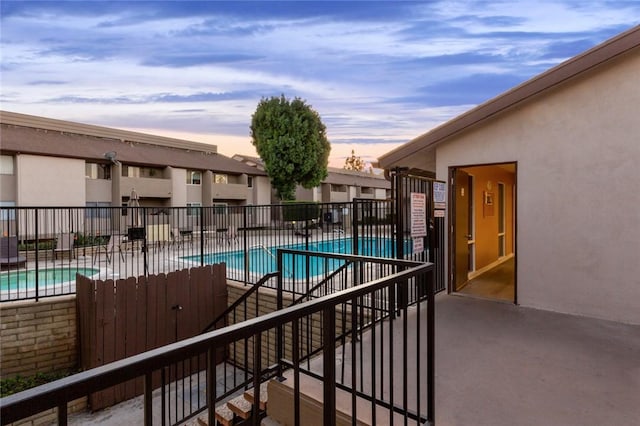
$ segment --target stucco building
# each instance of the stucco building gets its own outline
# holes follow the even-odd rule
[[[637,187],[640,180],[640,121],[637,114],[640,101],[640,27],[635,27],[547,71],[447,122],[381,157],[380,164],[387,169],[399,166],[435,172],[437,178],[448,183],[448,201],[446,206],[449,292],[462,292],[473,283],[476,271],[496,268],[511,261],[512,301],[521,305],[636,324],[640,324],[640,192]]]
[[[133,190],[137,192],[141,206],[161,207],[268,204],[270,194],[270,185],[265,173],[217,153],[217,146],[110,128],[2,111],[0,115],[1,128],[0,137],[1,170],[0,179],[0,201],[3,206],[125,206]]]

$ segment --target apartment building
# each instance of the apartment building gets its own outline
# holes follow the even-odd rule
[[[206,144],[116,129],[9,112],[0,111],[0,206],[88,206],[93,207],[126,205],[134,190],[141,206],[154,207],[237,205],[269,204],[270,198],[270,186],[265,172],[238,162],[218,153],[215,145]]]
[[[372,173],[329,167],[327,178],[318,186],[311,189],[307,189],[300,186],[296,187],[296,200],[300,201],[304,201],[328,203],[349,202],[355,198],[374,199],[381,200],[390,198],[391,184],[384,176]],[[261,158],[237,154],[231,158],[264,172],[264,165]],[[275,194],[272,194],[272,202],[276,201]]]

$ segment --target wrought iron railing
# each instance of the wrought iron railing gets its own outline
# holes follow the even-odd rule
[[[58,407],[58,424],[67,424],[66,403],[81,396],[139,377],[144,377],[144,424],[152,424],[154,415],[152,402],[153,376],[161,370],[163,391],[160,418],[173,425],[209,408],[209,424],[214,424],[213,407],[230,394],[228,390],[220,390],[214,385],[227,373],[216,369],[216,353],[222,350],[231,352],[236,345],[242,346],[243,360],[232,358],[227,360],[245,371],[244,385],[253,387],[257,396],[264,379],[274,374],[289,375],[294,387],[295,408],[300,405],[300,374],[322,379],[324,424],[336,424],[336,392],[347,392],[351,399],[351,415],[356,417],[364,411],[375,420],[381,411],[393,421],[434,422],[433,316],[434,312],[433,264],[360,256],[302,252],[287,250],[278,253],[279,269],[287,262],[294,266],[300,258],[307,269],[315,261],[337,260],[344,265],[337,274],[332,271],[325,276],[343,275],[344,286],[323,292],[286,308],[284,286],[292,279],[294,288],[299,279],[280,274],[278,278],[276,311],[251,318],[246,313],[242,321],[214,331],[62,379],[0,400],[2,424],[10,423],[52,407]],[[185,394],[194,395],[193,388],[184,389],[200,379],[200,374],[183,376],[178,382],[175,371],[201,359],[206,366],[201,383],[204,389],[196,388],[197,402],[184,400]],[[259,424],[258,408],[254,408],[253,424]],[[299,409],[295,409],[295,424],[300,424]],[[397,294],[414,295],[404,299],[397,298]],[[359,400],[368,401],[364,410]],[[342,360],[338,369],[336,359]]]
[[[353,227],[362,227],[353,215],[353,203],[310,204],[291,205],[183,207],[1,207],[0,212],[0,229],[3,236],[2,271],[0,275],[0,301],[26,299],[74,293],[75,272],[96,279],[113,279],[164,273],[205,264],[226,263],[228,278],[249,284],[255,283],[268,273],[276,270],[275,252],[280,248],[357,253],[351,237]],[[380,204],[375,217],[367,217],[366,221],[380,227],[377,238],[391,239],[389,201],[369,201]]]

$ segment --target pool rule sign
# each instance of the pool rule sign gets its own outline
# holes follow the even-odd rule
[[[426,194],[422,193],[411,193],[411,234],[413,241],[413,253],[420,253],[424,251],[424,238],[427,234],[426,198]]]

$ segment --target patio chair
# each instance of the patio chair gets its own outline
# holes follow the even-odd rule
[[[12,236],[8,237],[1,237],[0,242],[0,267],[4,268],[5,267],[9,268],[12,267],[19,267],[25,264],[27,260],[25,256],[19,254],[17,236]]]
[[[75,234],[73,233],[63,233],[57,238],[56,242],[56,246],[54,249],[54,259],[58,260],[57,259],[58,253],[63,254],[66,252],[69,253],[70,259],[75,258],[74,246]]]
[[[122,241],[122,237],[119,235],[111,235],[108,240],[106,244],[100,245],[98,249],[93,251],[93,264],[95,264],[96,258],[100,256],[101,252],[104,251],[107,260],[107,264],[110,264],[113,254],[117,248],[120,257],[123,262],[124,260],[121,247]]]
[[[226,234],[225,232],[224,237],[228,244],[230,245],[232,241],[237,243],[238,239],[238,235],[237,228],[234,226],[229,226],[227,229]]]

